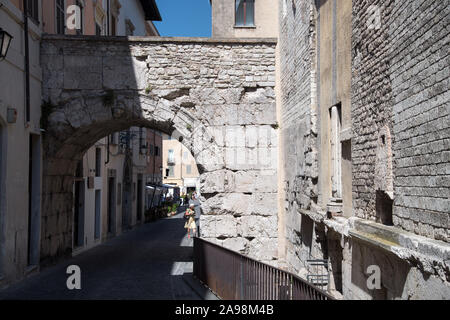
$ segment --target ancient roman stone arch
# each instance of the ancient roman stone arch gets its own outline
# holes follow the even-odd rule
[[[195,157],[201,173],[202,208],[201,225],[202,237],[221,243],[225,246],[267,261],[277,258],[277,176],[278,130],[275,100],[275,41],[271,39],[224,40],[218,41],[206,39],[148,38],[44,36],[41,49],[41,61],[43,69],[43,88],[42,127],[45,131],[44,147],[45,151],[44,168],[41,246],[41,261],[71,253],[72,244],[72,194],[73,178],[77,162],[91,145],[108,134],[134,126],[150,127],[170,134],[184,143]]]

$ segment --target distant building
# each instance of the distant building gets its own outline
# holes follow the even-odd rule
[[[278,37],[278,0],[210,0],[212,8],[212,37],[221,38],[237,38]]]
[[[187,194],[193,191],[200,195],[200,186],[199,173],[196,162],[190,151],[179,141],[166,134],[163,134],[163,176],[164,174],[163,184],[172,185],[180,187],[181,194]]]

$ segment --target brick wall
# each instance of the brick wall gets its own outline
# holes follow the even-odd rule
[[[375,220],[375,167],[378,137],[383,127],[387,126],[392,134],[393,171],[394,177],[394,206],[393,221],[395,226],[417,234],[449,242],[450,182],[449,176],[450,142],[448,92],[449,60],[448,50],[449,30],[448,32],[449,8],[445,1],[430,1],[420,0],[404,2],[381,1],[359,1],[353,3],[353,54],[352,105],[353,139],[352,153],[353,169],[353,204],[355,216]],[[379,6],[381,17],[381,28],[377,30],[368,28],[367,23],[371,16],[370,5]]]
[[[394,222],[397,226],[420,235],[448,242],[450,241],[450,118],[449,92],[450,58],[448,47],[450,36],[450,7],[448,1],[417,1],[397,2],[393,8],[390,26],[391,57],[390,66],[390,77],[392,85],[392,96],[393,127],[395,138],[394,148],[395,158],[395,180],[394,185],[396,198],[394,205]]]

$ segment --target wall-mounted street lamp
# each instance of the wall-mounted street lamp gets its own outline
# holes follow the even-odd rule
[[[4,60],[6,57],[11,41],[13,37],[7,32],[0,28],[0,60]]]

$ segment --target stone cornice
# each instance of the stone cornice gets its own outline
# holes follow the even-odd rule
[[[128,37],[120,36],[97,36],[75,35],[65,35],[43,34],[42,39],[45,40],[60,40],[81,41],[104,42],[129,42],[162,43],[176,43],[221,44],[257,44],[276,45],[278,40],[275,38],[211,38],[189,37],[152,37],[132,36]]]

